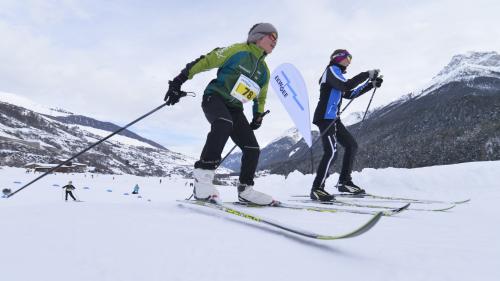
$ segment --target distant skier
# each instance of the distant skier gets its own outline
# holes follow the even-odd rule
[[[72,191],[76,189],[72,184],[72,181],[69,181],[67,185],[63,186],[62,189],[65,189],[65,201],[69,200],[68,199],[68,194],[74,201],[78,201],[73,194]]]
[[[229,137],[242,149],[242,163],[238,189],[239,200],[260,205],[268,205],[274,202],[273,197],[253,189],[255,172],[259,160],[260,149],[253,130],[258,129],[261,125],[270,77],[270,72],[265,61],[266,56],[272,52],[276,45],[278,37],[277,29],[269,23],[260,23],[254,25],[249,31],[246,43],[239,43],[223,48],[217,48],[186,65],[179,75],[169,82],[169,88],[165,97],[166,105],[174,105],[182,96],[181,85],[196,74],[212,69],[217,68],[217,77],[210,82],[204,92],[202,104],[203,111],[211,127],[199,160],[194,164],[194,197],[199,200],[219,200],[219,193],[213,184],[216,169],[221,162],[221,154]],[[243,112],[243,103],[253,101],[253,118],[250,124]]]
[[[138,194],[139,192],[139,186],[137,183],[134,187],[132,194]]]
[[[350,79],[346,79],[343,75],[350,63],[352,58],[351,54],[347,50],[339,49],[334,51],[330,58],[330,61],[319,81],[320,87],[320,97],[314,114],[313,123],[318,126],[321,133],[324,153],[317,170],[317,173],[311,189],[310,198],[314,200],[325,201],[330,201],[335,198],[324,189],[326,180],[330,166],[335,160],[336,156],[336,143],[339,142],[345,149],[339,181],[337,187],[340,192],[346,192],[356,194],[366,193],[363,189],[353,183],[351,176],[354,158],[358,147],[354,138],[345,127],[340,120],[339,112],[343,98],[349,99],[353,99],[358,97],[375,87],[380,87],[383,81],[381,77],[378,77],[379,70],[377,69],[362,72]]]

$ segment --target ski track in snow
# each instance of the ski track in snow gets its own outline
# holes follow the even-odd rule
[[[471,202],[462,204],[448,212],[404,212],[394,217],[384,217],[373,229],[359,237],[334,241],[318,241],[305,238],[240,218],[227,216],[207,208],[182,207],[175,201],[190,196],[189,180],[178,177],[158,179],[154,177],[144,178],[126,175],[107,175],[59,174],[47,176],[9,199],[0,198],[0,240],[2,244],[0,252],[0,280],[198,280],[459,280],[497,280],[500,275],[500,226],[495,221],[500,194],[499,183],[500,161],[493,161],[410,169],[366,169],[353,175],[354,181],[371,193],[377,194],[441,200],[456,200],[472,198]],[[251,213],[323,234],[336,234],[348,231],[366,221],[370,216],[344,213],[325,213],[267,208],[245,209]],[[256,189],[266,191],[285,203],[293,194],[307,194],[313,177],[295,172],[286,177],[272,175],[256,179]],[[23,169],[3,167],[0,171],[0,190],[7,187],[15,190],[35,178],[34,174],[26,174]],[[84,203],[63,202],[61,187],[70,179],[77,188],[75,193]],[[218,186],[224,201],[237,200],[235,187]],[[334,174],[327,180],[327,190],[332,191],[338,175]],[[136,182],[140,187],[140,198],[130,194]]]

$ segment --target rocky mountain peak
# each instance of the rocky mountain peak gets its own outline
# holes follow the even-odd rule
[[[466,53],[453,56],[450,62],[421,90],[416,92],[416,94],[422,96],[434,91],[443,86],[452,82],[470,82],[479,77],[487,77],[500,78],[500,54],[494,51],[488,52],[475,52],[471,51]],[[479,87],[491,87],[488,85],[475,85]]]
[[[464,54],[460,54],[453,56],[449,64],[440,71],[436,77],[449,75],[455,72],[460,72],[463,74],[471,73],[471,71],[465,71],[468,70],[478,71],[482,70],[483,72],[488,71],[500,71],[500,56],[497,52],[491,51],[493,52],[468,52]]]

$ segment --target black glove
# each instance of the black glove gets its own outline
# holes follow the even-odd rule
[[[259,112],[255,113],[251,123],[250,124],[250,128],[251,126],[252,130],[257,130],[262,124],[262,119],[263,121],[262,114],[263,113],[257,113]]]
[[[166,100],[167,105],[173,105],[179,102],[180,98],[187,95],[186,94],[186,93],[181,91],[182,82],[179,79],[175,78],[173,80],[169,81],[169,87],[164,99],[165,102]]]
[[[376,79],[372,80],[372,83],[373,87],[378,88],[380,88],[383,82],[383,81],[382,77],[377,77]]]

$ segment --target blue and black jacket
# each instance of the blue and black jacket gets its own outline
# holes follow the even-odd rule
[[[319,82],[320,84],[320,98],[314,114],[313,123],[317,125],[322,120],[335,120],[339,117],[339,113],[342,101],[342,98],[353,99],[358,97],[372,89],[373,87],[369,80],[369,76],[368,72],[362,72],[350,79],[346,79],[343,75],[345,72],[345,67],[335,63],[331,63],[325,70]]]

